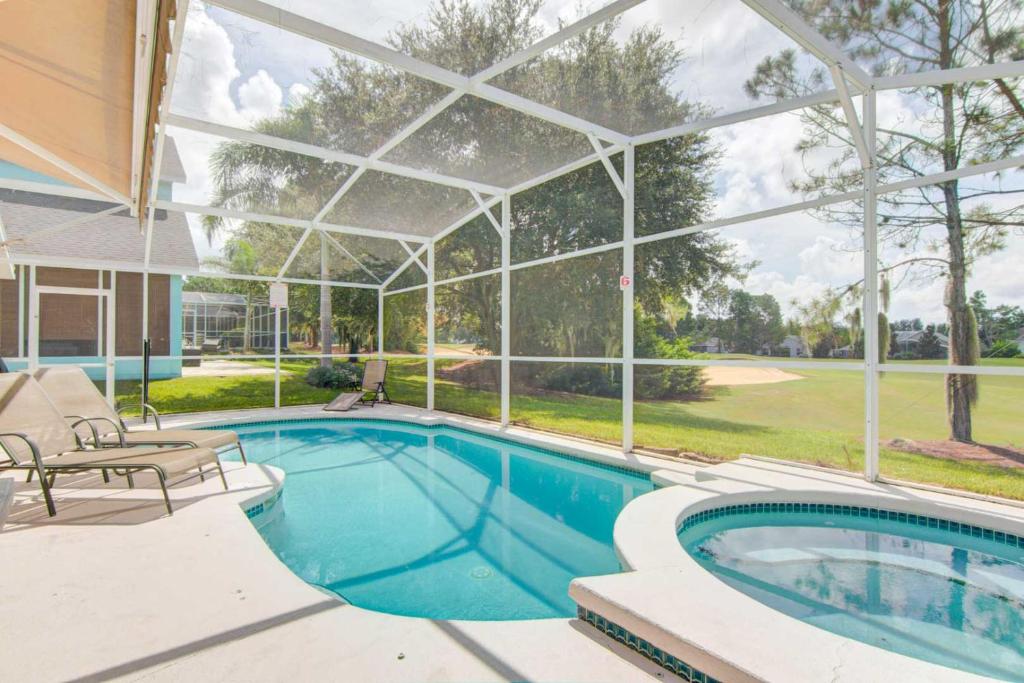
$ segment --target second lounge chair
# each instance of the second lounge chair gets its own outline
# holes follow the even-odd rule
[[[385,387],[388,360],[368,360],[364,362],[363,375],[361,383],[353,383],[352,391],[341,394],[324,407],[324,411],[341,412],[349,411],[357,403],[370,403],[371,407],[377,403],[391,403]],[[372,398],[367,401],[366,394],[373,394]]]
[[[82,368],[73,366],[43,368],[36,371],[34,376],[66,419],[74,423],[85,418],[95,419],[88,424],[93,431],[93,438],[105,447],[118,446],[182,446],[211,448],[222,453],[238,450],[243,464],[247,464],[246,456],[236,432],[227,430],[215,430],[161,429],[159,414],[150,406],[145,407],[153,413],[157,430],[129,431],[118,413],[113,410]]]
[[[130,475],[137,472],[150,471],[157,475],[168,514],[174,514],[167,489],[167,480],[171,477],[185,474],[212,464],[219,471],[224,488],[229,489],[217,453],[209,448],[171,448],[161,449],[146,447],[83,449],[81,440],[40,385],[29,373],[0,373],[0,458],[6,456],[8,463],[0,462],[0,469],[25,470],[37,474],[50,517],[57,513],[50,489],[55,475],[92,471]]]

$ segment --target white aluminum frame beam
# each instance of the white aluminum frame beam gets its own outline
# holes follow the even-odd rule
[[[830,70],[835,87],[839,95],[841,104],[847,124],[854,142],[856,150],[861,162],[861,167],[866,170],[872,166],[873,162],[866,143],[864,131],[857,116],[856,110],[847,85],[843,69],[838,65],[833,65]]]
[[[492,214],[488,205],[478,192],[472,191],[472,195],[481,213],[486,216],[491,224],[498,233],[499,237],[503,235],[503,232],[501,224]]]
[[[503,192],[504,188],[474,181],[404,166],[380,160],[376,153],[368,157],[346,152],[332,150],[315,145],[294,141],[240,128],[210,122],[178,114],[170,113],[165,118],[166,125],[217,136],[323,160],[357,167],[357,170],[373,170],[389,174],[461,189],[481,191],[490,194]]]
[[[306,228],[301,236],[292,249],[278,273],[278,282],[282,279],[301,250],[313,230],[312,226]]]
[[[342,226],[325,223],[316,223],[312,221],[265,214],[260,214],[229,209],[164,200],[158,200],[151,205],[155,208],[204,215],[210,215],[254,222],[259,222],[303,228],[312,227],[323,231],[396,240],[404,240],[417,243],[429,242],[430,238],[418,235],[352,226]]]
[[[469,94],[583,134],[594,133],[607,140],[623,144],[629,139],[626,135],[553,108],[524,98],[485,83],[475,83],[471,77],[464,76],[338,29],[257,0],[211,0],[211,4],[356,55],[392,66],[411,74],[448,87],[461,94]]]
[[[859,90],[867,89],[871,85],[873,78],[836,46],[808,24],[795,12],[777,0],[742,0],[745,4],[775,26],[802,47],[821,60],[828,66],[838,65],[843,69],[851,83]]]
[[[318,222],[323,220],[326,216],[349,191],[368,168],[368,164],[379,159],[430,121],[450,106],[461,97],[461,93],[450,93],[436,103],[369,156],[366,163],[361,164],[324,206],[313,221]]]
[[[474,84],[483,83],[519,65],[528,61],[597,25],[611,19],[646,0],[616,0],[556,32],[515,53],[474,75],[471,80]]]
[[[500,356],[500,423],[503,428],[510,425],[511,376],[511,274],[510,270],[511,254],[511,195],[507,194],[501,198],[501,222],[502,226],[500,303],[501,307]]]
[[[327,241],[352,261],[362,270],[379,283],[381,282],[380,278],[367,267],[334,237],[329,232],[318,229],[323,234]]]
[[[423,272],[429,276],[429,271],[428,267],[424,265],[415,252],[409,247],[407,243],[403,241],[399,241],[399,243],[407,253],[410,256]],[[428,246],[428,262],[429,260],[429,255],[431,247]]]
[[[835,89],[800,97],[782,100],[766,105],[686,123],[665,129],[637,135],[631,139],[636,146],[703,131],[804,108],[840,102],[840,95]]]
[[[380,285],[383,290],[385,288],[405,271],[413,262],[418,260],[418,257],[429,247],[429,242],[422,245],[414,253]]]
[[[987,81],[999,78],[1019,78],[1024,77],[1024,61],[1011,61],[945,70],[937,70],[878,77],[874,79],[873,84],[875,91],[901,89],[908,89],[929,86],[935,86],[968,81]]]
[[[593,134],[588,134],[588,139],[607,172],[614,185],[623,199],[627,199],[627,192],[622,179],[614,167],[606,151],[597,137]]]
[[[879,356],[879,308],[877,198],[876,131],[876,95],[874,90],[870,89],[864,94],[863,103],[868,153],[868,163],[864,170],[864,234],[863,239],[864,281],[862,309],[864,313],[863,328],[864,337],[865,421],[864,428],[865,478],[870,481],[877,480],[879,473]]]

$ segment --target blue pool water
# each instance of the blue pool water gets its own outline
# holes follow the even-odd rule
[[[620,509],[632,498],[653,489],[649,477],[589,463],[453,429],[355,420],[281,423],[236,427],[251,462],[271,464],[287,472],[281,513],[259,529],[277,556],[298,576],[361,607],[396,614],[449,619],[499,620],[573,616],[575,608],[566,591],[573,577],[619,571],[612,545],[613,523]]]
[[[829,631],[916,658],[1001,679],[1024,680],[1024,549],[1000,542],[906,522],[807,512],[743,512],[697,523],[681,531],[679,539],[689,554],[725,583],[779,611]]]

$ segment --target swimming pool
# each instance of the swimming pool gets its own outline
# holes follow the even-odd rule
[[[696,561],[728,585],[781,612],[834,633],[923,660],[997,678],[1019,681],[1024,670],[1024,540],[1009,535],[932,518],[861,507],[786,503],[726,507],[686,519],[678,536],[683,546]]]
[[[557,454],[448,427],[367,420],[319,420],[235,426],[251,462],[266,463],[286,471],[282,511],[258,529],[274,553],[298,576],[361,607],[395,614],[443,619],[500,620],[574,616],[576,608],[566,592],[573,577],[620,571],[611,540],[615,517],[629,500],[652,489],[649,476]]]

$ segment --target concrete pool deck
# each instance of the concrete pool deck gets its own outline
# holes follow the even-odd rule
[[[580,619],[492,622],[439,621],[386,615],[349,605],[306,584],[276,559],[240,507],[273,493],[282,475],[272,467],[228,463],[228,493],[217,479],[194,479],[171,488],[176,514],[165,516],[156,484],[140,476],[136,490],[105,484],[93,475],[60,477],[55,492],[59,516],[47,518],[38,487],[9,472],[0,476],[16,481],[14,503],[0,537],[4,581],[0,582],[0,680],[49,681],[54,680],[261,681],[322,679],[364,681],[669,681],[681,679]],[[657,505],[660,525],[642,528],[648,523],[631,513],[662,497],[672,508],[680,496],[714,494],[755,486],[777,492],[821,487],[848,488],[861,494],[880,485],[818,470],[747,459],[712,467],[635,454],[625,456],[613,448],[519,428],[503,430],[493,423],[403,406],[380,406],[339,414],[323,413],[318,406],[165,417],[164,426],[309,418],[344,419],[383,418],[422,423],[447,423],[651,472],[656,484],[670,487],[637,499],[624,510],[621,526],[640,523],[639,534],[620,543],[620,523],[616,525],[617,550],[637,572],[578,580],[574,594],[584,606],[629,615],[641,608],[649,619],[621,620],[652,638],[660,631],[691,638],[697,626],[685,616],[716,586],[710,575],[696,594],[680,583],[675,564],[681,550],[674,538],[675,509]],[[773,631],[762,627],[740,670],[766,667],[746,680],[816,680],[813,675],[793,676],[799,664],[773,655]],[[720,602],[707,613],[718,621],[698,629],[724,644],[737,645],[737,615],[722,613]],[[1008,515],[1014,525],[1024,519],[1024,509],[955,496],[954,502],[967,508]],[[836,669],[837,680],[886,680],[868,663]],[[950,496],[887,487],[924,502]],[[932,680],[956,680],[955,671],[927,666]],[[836,652],[818,651],[825,671]],[[907,672],[925,671],[912,663]]]
[[[574,619],[503,622],[452,622],[400,617],[360,609],[321,592],[301,580],[276,559],[240,508],[241,503],[273,488],[277,476],[273,468],[228,463],[229,493],[214,478],[171,487],[176,514],[165,517],[156,485],[140,475],[136,490],[103,484],[98,476],[59,477],[55,491],[59,516],[47,518],[37,484],[25,484],[23,473],[0,475],[17,481],[14,505],[0,536],[3,579],[0,583],[0,680],[40,681],[99,680],[195,681],[206,680],[258,681],[326,679],[360,681],[623,681],[680,680],[640,655]],[[315,407],[168,417],[165,425],[328,416]],[[427,411],[398,406],[379,406],[338,417],[424,420]],[[652,468],[658,460],[642,458],[643,464]],[[566,441],[582,451],[582,442]]]

